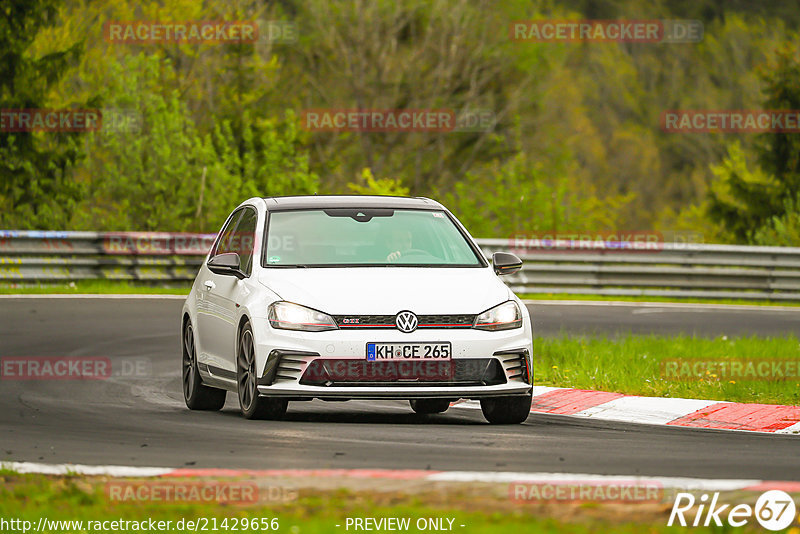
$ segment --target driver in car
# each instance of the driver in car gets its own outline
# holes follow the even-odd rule
[[[399,260],[404,253],[412,249],[412,236],[409,230],[393,229],[390,235],[388,243],[389,249],[393,251],[386,258],[388,262],[395,262]]]

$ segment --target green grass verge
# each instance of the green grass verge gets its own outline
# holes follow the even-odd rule
[[[31,284],[12,284],[6,283],[0,284],[0,294],[130,294],[188,294],[191,288],[191,282],[180,283],[172,282],[154,282],[145,284],[141,282],[118,281],[108,280],[80,280],[74,282]]]
[[[563,336],[558,338],[534,338],[534,378],[537,385],[599,390],[646,396],[691,398],[740,402],[800,405],[800,380],[796,375],[792,378],[773,376],[771,365],[766,377],[747,375],[746,368],[735,376],[725,376],[719,371],[708,370],[699,378],[686,379],[682,372],[686,367],[668,369],[661,366],[666,360],[689,359],[716,362],[731,360],[748,361],[755,365],[762,361],[780,359],[794,360],[795,365],[800,365],[800,341],[793,335],[782,337],[746,337],[706,339],[688,336],[630,336],[616,338]]]
[[[174,526],[179,520],[216,519],[219,526],[226,517],[230,527],[215,532],[239,530],[230,528],[234,519],[278,519],[279,528],[275,531],[293,534],[353,532],[355,528],[345,529],[347,517],[409,517],[413,525],[420,518],[453,518],[453,531],[466,534],[523,532],[528,533],[587,533],[592,532],[655,533],[684,531],[679,527],[665,527],[667,515],[662,506],[638,513],[630,507],[601,510],[602,505],[581,507],[559,504],[546,508],[511,502],[505,497],[484,498],[473,496],[460,500],[458,494],[417,493],[336,490],[306,494],[301,489],[297,499],[284,503],[245,505],[210,503],[158,503],[148,502],[124,503],[109,500],[104,493],[102,481],[77,476],[53,477],[14,474],[7,471],[0,474],[0,518],[30,521],[35,529],[40,519],[84,521],[83,528],[51,528],[46,532],[99,532],[86,527],[85,522],[115,520],[140,521],[150,519],[157,521],[171,521]],[[129,529],[118,529],[113,532],[142,532]],[[406,532],[424,532],[412,526]],[[214,532],[209,521],[206,532]],[[697,532],[707,532],[702,528],[693,528]],[[167,532],[187,531],[174,529]]]
[[[800,302],[792,301],[771,301],[765,300],[731,299],[691,298],[666,297],[652,296],[615,296],[593,295],[571,294],[524,294],[517,294],[522,300],[533,300],[550,301],[554,300],[577,301],[609,301],[632,302],[652,302],[718,304],[727,305],[772,306],[783,306],[800,307]]]

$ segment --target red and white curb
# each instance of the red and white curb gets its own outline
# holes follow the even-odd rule
[[[465,483],[571,483],[633,483],[657,485],[665,489],[681,489],[685,491],[765,491],[771,489],[778,489],[791,493],[800,493],[800,482],[790,481],[769,481],[754,479],[711,479],[675,477],[579,474],[572,473],[447,471],[378,469],[267,469],[263,470],[202,468],[169,468],[122,466],[95,466],[75,464],[49,464],[26,462],[0,462],[0,468],[23,474],[106,476],[128,478],[204,477],[209,478],[267,478],[271,477],[415,480],[419,481]]]
[[[645,397],[598,391],[538,386],[534,386],[531,412],[572,416],[611,421],[699,428],[732,430],[778,434],[800,434],[800,406],[754,404],[675,398]],[[480,408],[478,401],[467,401],[454,404],[455,407]]]

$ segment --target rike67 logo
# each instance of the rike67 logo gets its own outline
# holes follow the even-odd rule
[[[773,531],[783,530],[793,523],[797,514],[796,506],[790,495],[780,490],[770,490],[760,495],[753,507],[747,504],[730,505],[718,503],[719,493],[715,492],[709,501],[709,495],[704,493],[697,500],[692,493],[677,493],[667,524],[671,526],[676,523],[682,526],[722,526],[726,523],[734,527],[741,527],[751,522],[753,518],[764,528]],[[696,504],[697,510],[690,524],[684,514],[689,515]]]

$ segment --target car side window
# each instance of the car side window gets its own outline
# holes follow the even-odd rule
[[[220,237],[211,256],[212,257],[219,254],[231,252],[236,252],[232,248],[232,243],[236,227],[241,217],[245,210],[241,209],[234,212],[220,233]]]
[[[251,208],[246,208],[237,226],[234,237],[232,241],[232,251],[238,253],[241,261],[241,269],[247,276],[251,275],[255,240],[255,235],[257,224],[257,212]]]

